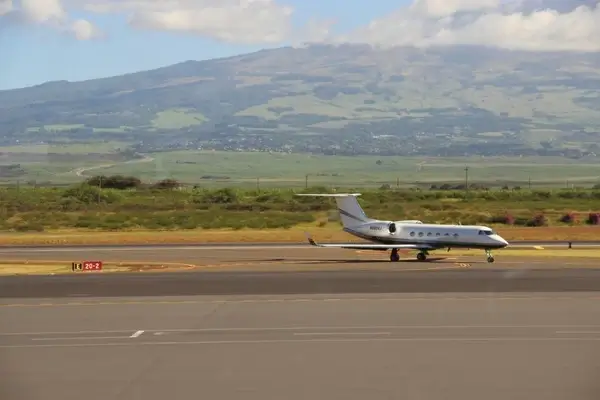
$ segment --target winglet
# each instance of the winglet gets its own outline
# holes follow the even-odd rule
[[[318,246],[318,245],[312,238],[310,234],[311,233],[305,232],[304,232],[310,245],[314,246]]]

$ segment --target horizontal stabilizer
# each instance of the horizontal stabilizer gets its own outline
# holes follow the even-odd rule
[[[307,233],[306,233],[308,241],[312,246],[326,248],[341,248],[346,249],[369,250],[376,250],[385,251],[393,249],[403,249],[424,250],[433,249],[433,247],[428,245],[404,244],[386,244],[356,243],[334,244],[322,244],[318,243]]]

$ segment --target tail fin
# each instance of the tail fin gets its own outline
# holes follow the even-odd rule
[[[366,223],[373,220],[367,216],[357,200],[357,196],[360,196],[360,193],[340,193],[338,194],[296,194],[296,196],[327,197],[331,197],[335,198],[342,223],[344,227],[350,227]]]

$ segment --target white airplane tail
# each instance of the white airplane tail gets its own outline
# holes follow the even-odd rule
[[[360,225],[372,221],[372,219],[367,216],[357,200],[357,196],[360,196],[360,193],[341,193],[337,194],[295,194],[298,196],[323,197],[331,197],[335,198],[342,223],[345,228]]]

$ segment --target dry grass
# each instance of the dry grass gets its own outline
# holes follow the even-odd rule
[[[509,241],[528,240],[551,241],[591,241],[600,240],[600,226],[561,226],[559,227],[536,227],[532,228],[518,227],[498,227],[497,230],[499,234]]]
[[[41,264],[36,263],[32,264],[10,264],[0,265],[0,276],[5,275],[45,275],[52,274],[67,273],[71,271],[71,268],[63,265]]]
[[[13,260],[8,260],[0,261],[0,276],[5,275],[42,275],[79,273],[77,274],[94,273],[135,272],[147,272],[174,271],[186,269],[193,269],[195,265],[179,263],[162,263],[152,264],[140,262],[112,263],[104,263],[102,271],[86,272],[73,272],[71,268],[71,262],[67,261],[58,261],[54,260],[50,261],[40,260],[31,261]]]
[[[358,239],[342,231],[337,227],[297,227],[289,229],[257,230],[198,230],[176,231],[141,231],[119,232],[98,232],[67,230],[43,233],[7,233],[0,235],[0,245],[71,245],[84,244],[88,245],[109,244],[159,244],[163,243],[176,244],[227,243],[306,243],[305,231],[309,231],[315,239],[322,242],[333,241],[359,241]],[[509,241],[526,240],[557,241],[600,240],[600,227],[588,226],[577,226],[573,227],[552,227],[540,228],[502,227],[498,228],[499,233]]]

